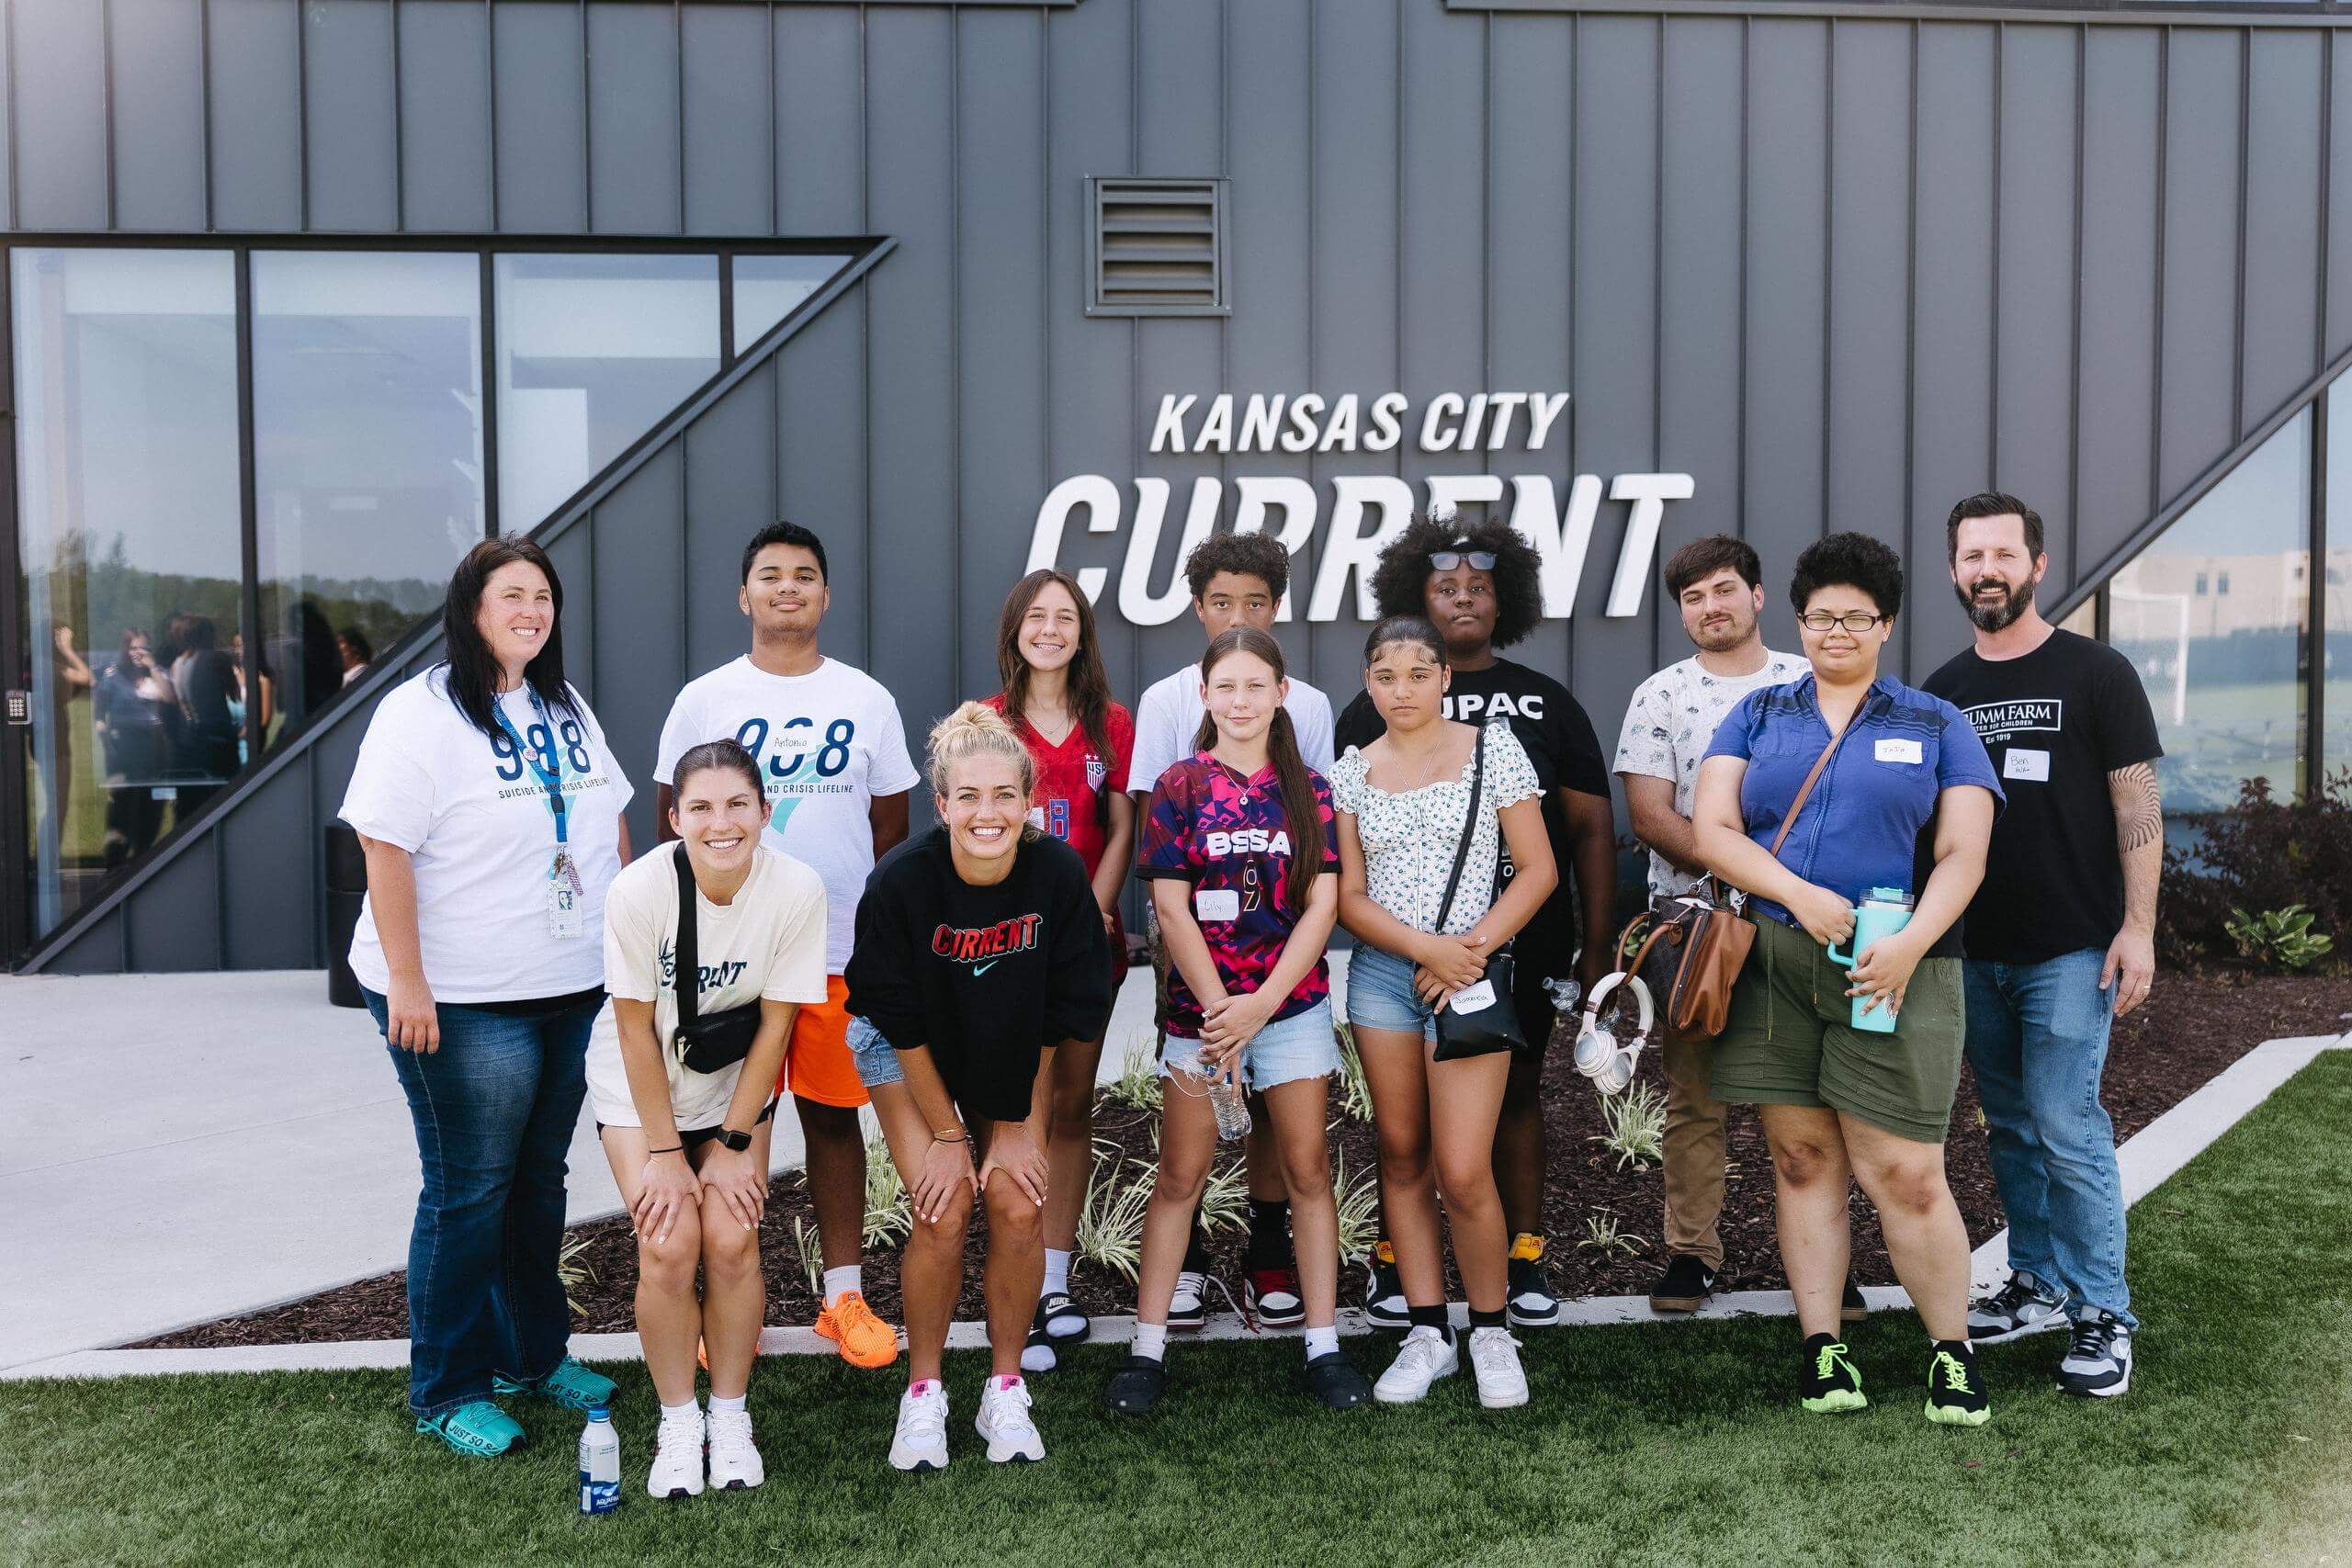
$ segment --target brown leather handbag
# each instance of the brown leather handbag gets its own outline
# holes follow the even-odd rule
[[[1690,1040],[1713,1039],[1725,1028],[1732,991],[1757,937],[1756,925],[1743,914],[1747,896],[1708,875],[1693,889],[1639,917],[1622,933],[1617,949],[1622,973],[1636,974],[1654,945],[1666,942],[1673,972],[1661,1002],[1665,1021],[1676,1037]],[[1804,805],[1845,736],[1855,726],[1849,721],[1823,750],[1793,798],[1770,852],[1777,858]]]

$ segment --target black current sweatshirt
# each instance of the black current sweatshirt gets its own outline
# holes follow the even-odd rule
[[[1103,1034],[1113,1004],[1107,937],[1082,862],[1067,844],[1040,833],[1024,834],[1010,875],[991,886],[967,885],[954,868],[946,829],[939,826],[890,852],[870,874],[855,919],[855,947],[845,972],[849,1013],[865,1018],[897,1049],[928,1048],[960,1111],[996,1120],[1025,1120],[1042,1050],[1066,1040],[1095,1040]]]

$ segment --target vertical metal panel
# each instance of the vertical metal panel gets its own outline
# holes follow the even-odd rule
[[[1988,477],[1996,487],[2018,495],[2043,514],[2053,569],[2062,581],[2070,570],[2073,401],[2076,79],[2079,31],[2074,28],[2014,26],[2004,28],[2000,84],[1999,236],[1996,468]],[[1941,662],[1942,651],[1964,642],[1969,631],[1955,599],[1944,592],[1936,561],[1916,563],[1919,604],[1944,631],[1916,667],[1922,674]],[[1957,492],[1932,519],[1939,525]]]
[[[1400,52],[1414,80],[1414,89],[1399,96],[1397,247],[1399,385],[1417,410],[1442,392],[1466,398],[1487,389],[1486,247],[1470,240],[1487,233],[1487,17],[1450,15],[1437,8],[1408,4],[1400,7]],[[1483,442],[1470,451],[1423,452],[1411,424],[1394,458],[1397,473],[1414,485],[1418,506],[1427,505],[1426,479],[1432,474],[1483,474],[1489,470]],[[1333,389],[1363,392],[1366,405],[1385,385]]]
[[[869,220],[874,231],[899,237],[903,248],[869,277],[868,408],[878,422],[868,478],[871,558],[890,564],[887,600],[876,582],[875,605],[886,604],[892,626],[924,628],[924,637],[876,637],[869,671],[895,694],[910,733],[919,731],[967,692],[950,656],[956,606],[951,551],[940,547],[944,535],[956,526],[955,468],[956,408],[947,367],[955,329],[952,158],[954,91],[953,17],[948,13],[888,7],[869,12],[865,20]]]
[[[213,971],[222,967],[222,937],[218,861],[209,846],[199,846],[172,861],[126,909],[124,937],[129,966],[140,972],[157,973]]]
[[[1906,328],[1911,299],[1906,212],[1910,192],[1910,67],[1913,30],[1909,24],[1841,21],[1834,28],[1830,218],[1830,309],[1826,525],[1884,538],[1901,538],[1909,504],[1905,469],[1907,399]]]
[[[592,553],[590,605],[597,645],[616,651],[598,662],[594,709],[614,755],[629,779],[650,779],[661,725],[672,700],[687,677],[679,617],[683,612],[685,573],[679,548],[685,507],[686,466],[684,441],[673,440],[653,456],[595,509],[593,517],[574,531],[589,532]],[[634,842],[652,843],[652,791],[640,787],[628,812]]]
[[[2078,570],[2094,568],[2154,512],[2152,400],[2154,394],[2157,255],[2154,245],[2159,208],[2161,37],[2154,29],[2088,28],[2085,65],[2080,399],[2075,484]]]
[[[2316,204],[2321,162],[2322,99],[2321,40],[2308,33],[2260,30],[2250,31],[2244,278],[2244,396],[2238,434],[2268,418],[2317,372],[2318,304],[2314,291],[2323,214]]]
[[[785,6],[773,10],[776,204],[776,232],[790,234],[842,234],[866,231],[865,199],[865,62],[862,14],[853,10]]]
[[[879,564],[871,557],[865,454],[868,442],[865,359],[867,295],[859,288],[834,303],[786,344],[775,359],[775,514],[811,527],[827,542],[831,602],[823,630],[827,649],[864,669],[872,663],[873,607],[878,596],[884,626],[900,627],[895,605],[900,562]],[[699,671],[740,650],[749,635],[740,617],[717,615],[698,601],[690,643]],[[732,552],[724,552],[729,582],[739,581],[740,548],[753,530],[747,518]]]
[[[9,0],[14,48],[16,217],[20,225],[33,229],[98,230],[107,226],[107,125],[102,11],[92,0]]]
[[[209,102],[213,223],[219,230],[283,231],[303,228],[300,11],[277,0],[209,0]]]
[[[601,644],[594,569],[594,517],[571,526],[547,546],[547,553],[566,592],[566,607],[562,621],[567,679],[597,711],[601,725],[605,717],[601,712],[598,649]],[[628,628],[618,647],[618,659],[628,658],[635,632]]]
[[[204,113],[199,10],[186,0],[110,0],[111,101],[116,227],[126,230],[196,231],[204,228]]]
[[[62,976],[114,974],[125,971],[123,918],[119,910],[91,928],[43,967],[43,973]]]
[[[732,4],[684,6],[680,18],[683,52],[685,230],[696,235],[763,233],[770,230],[774,191],[771,117],[769,10]]]
[[[399,0],[399,63],[402,227],[413,231],[485,231],[493,228],[492,188],[490,13],[481,0]]]
[[[1996,158],[1997,31],[1990,27],[1921,24],[1918,38],[1913,316],[1912,512],[1904,537],[1917,601],[1934,592],[1944,554],[1943,522],[1956,499],[1985,489],[1991,476],[1994,400]],[[1936,668],[1950,639],[1925,616],[1910,615],[1897,627],[1908,671],[1921,678]]]
[[[228,818],[219,829],[222,863],[230,871],[220,889],[224,922],[220,936],[225,966],[233,969],[303,968],[312,964],[322,884],[313,863],[313,847],[321,829],[311,823],[308,768],[295,767],[281,771]]]
[[[2238,346],[2242,33],[2188,28],[2172,32],[2165,104],[2165,166],[2158,476],[2159,502],[2168,501],[2232,446],[2238,433],[2234,371]]]
[[[527,0],[493,0],[494,152],[498,227],[503,231],[568,233],[587,230],[587,126],[580,17],[572,7]]]
[[[685,508],[682,529],[670,542],[682,562],[684,674],[689,679],[742,654],[749,642],[749,623],[738,609],[741,551],[751,536],[775,520],[775,378],[773,360],[768,369],[746,378],[691,425],[684,434]],[[831,518],[808,522],[828,543],[846,543]],[[835,615],[829,615],[825,633],[830,643],[838,630]],[[836,614],[844,594],[834,585]]]
[[[593,231],[611,234],[668,234],[680,232],[681,166],[677,13],[672,5],[601,0],[587,7],[589,135]]]
[[[997,690],[994,649],[998,618],[1006,590],[1023,571],[1031,515],[1051,481],[1044,468],[1045,301],[1038,281],[1046,264],[1045,171],[1039,157],[1045,133],[1044,21],[1036,13],[975,10],[957,18],[956,141],[959,180],[956,254],[957,423],[956,571],[963,639],[964,696]]]
[[[2352,335],[2352,36],[2330,32],[2325,42],[2328,107],[2327,183],[2324,193],[2327,265],[2323,360],[2330,360]]]
[[[390,0],[300,7],[303,25],[309,227],[323,231],[381,231],[399,228],[393,25]]]

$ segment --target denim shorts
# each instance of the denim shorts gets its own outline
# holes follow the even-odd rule
[[[1240,1075],[1244,1087],[1255,1093],[1294,1080],[1327,1077],[1340,1070],[1340,1062],[1329,1003],[1324,999],[1296,1015],[1269,1022],[1243,1047]],[[1199,1076],[1201,1041],[1170,1033],[1167,1037],[1159,1071],[1164,1078],[1179,1069]]]
[[[1415,964],[1409,960],[1360,942],[1350,956],[1347,976],[1347,1011],[1351,1026],[1402,1032],[1420,1032],[1428,1042],[1437,1038],[1433,1010],[1413,989]]]
[[[904,1082],[897,1050],[864,1017],[852,1017],[847,1025],[845,1042],[861,1082],[869,1090],[876,1087]]]

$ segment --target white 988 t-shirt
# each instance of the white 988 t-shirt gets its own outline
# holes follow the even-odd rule
[[[447,694],[447,667],[436,666],[388,693],[370,719],[339,816],[364,836],[400,847],[413,856],[423,971],[436,1002],[461,1004],[556,997],[597,987],[604,976],[603,911],[607,887],[618,871],[619,817],[633,793],[584,701],[573,690],[571,708],[552,710],[542,726],[526,688],[501,696],[499,708],[544,768],[551,760],[561,770],[570,850],[584,888],[580,936],[559,939],[548,932],[547,880],[557,839],[547,791],[531,762],[503,734],[494,741],[471,725]],[[370,990],[388,991],[390,980],[370,897],[364,903],[348,956],[356,977]]]

